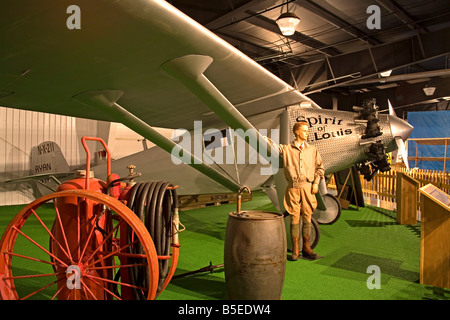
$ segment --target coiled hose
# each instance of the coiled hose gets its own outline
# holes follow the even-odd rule
[[[163,181],[138,182],[132,187],[127,205],[142,221],[151,235],[158,256],[170,256],[172,228],[172,217],[173,213],[178,207],[178,199],[176,190],[171,183]],[[141,287],[148,288],[148,269],[144,266],[135,266],[130,269],[130,278],[134,285]],[[157,294],[161,291],[169,269],[169,259],[159,259],[159,280]],[[145,293],[138,289],[134,289],[135,297],[142,300],[145,299]],[[143,253],[141,245],[132,247],[132,252],[140,254]],[[131,241],[132,234],[128,234],[129,241]],[[140,261],[134,261],[137,265]]]

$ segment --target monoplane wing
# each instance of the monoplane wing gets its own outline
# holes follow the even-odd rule
[[[157,127],[192,129],[194,121],[202,120],[204,128],[218,125],[223,122],[189,90],[180,82],[161,70],[161,66],[174,59],[190,55],[208,56],[213,60],[204,73],[211,83],[246,117],[290,105],[311,100],[287,84],[229,44],[166,2],[155,0],[97,0],[51,1],[17,0],[1,2],[0,9],[0,105],[10,107],[108,121],[117,121],[106,112],[77,102],[73,97],[94,90],[116,90],[123,93],[118,102],[121,106],[146,123]]]

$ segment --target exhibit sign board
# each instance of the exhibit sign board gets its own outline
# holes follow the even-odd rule
[[[422,197],[423,207],[421,230],[420,265],[420,283],[439,287],[450,288],[450,196],[432,184],[429,184],[419,189],[419,191]]]

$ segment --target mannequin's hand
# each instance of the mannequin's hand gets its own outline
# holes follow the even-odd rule
[[[316,194],[318,191],[318,186],[317,184],[313,184],[312,187],[311,192],[312,194]]]

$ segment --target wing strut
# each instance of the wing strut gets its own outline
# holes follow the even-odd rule
[[[212,57],[201,55],[188,55],[170,60],[162,65],[161,69],[182,83],[208,107],[238,134],[267,161],[278,169],[278,162],[279,156],[278,151],[270,144],[266,142],[262,136],[253,126],[235,107],[209,80],[203,73],[213,61]]]
[[[176,148],[183,153],[183,157],[189,157],[190,161],[189,165],[225,187],[235,193],[242,187],[232,180],[226,177],[186,150],[181,148],[178,144],[167,138],[158,132],[145,122],[140,119],[115,102],[122,96],[123,92],[119,90],[99,90],[97,91],[90,91],[79,94],[73,97],[75,101],[79,102],[86,105],[103,111],[114,118],[118,122],[122,123],[128,127],[173,155],[178,157],[183,160],[180,155],[181,152],[171,152]]]

